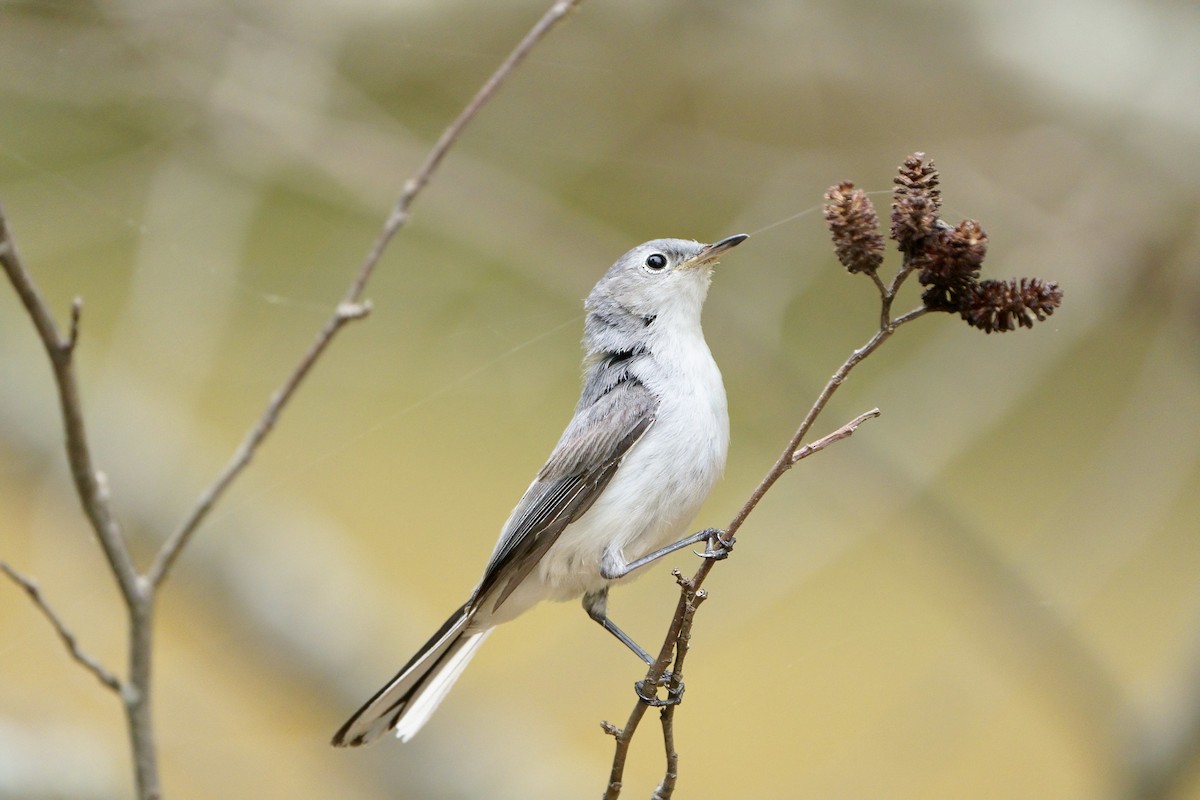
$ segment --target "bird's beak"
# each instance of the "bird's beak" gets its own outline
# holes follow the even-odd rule
[[[714,243],[704,246],[696,256],[680,265],[680,268],[689,268],[715,262],[723,253],[749,238],[748,234],[735,234]]]

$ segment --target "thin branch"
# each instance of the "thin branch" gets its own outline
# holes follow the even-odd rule
[[[125,599],[129,625],[129,675],[122,683],[79,649],[73,636],[44,601],[34,583],[2,564],[6,574],[26,590],[55,628],[75,659],[121,696],[127,716],[139,799],[157,800],[161,797],[151,706],[153,623],[157,587],[163,582],[195,531],[252,459],[307,376],[343,326],[370,313],[370,304],[361,298],[368,281],[391,239],[406,222],[411,206],[454,143],[518,65],[553,26],[583,0],[558,0],[540,19],[443,134],[416,173],[405,185],[400,197],[335,310],[214,481],[202,493],[177,528],[166,539],[144,575],[138,573],[121,530],[111,510],[107,482],[91,461],[72,358],[78,339],[82,303],[77,297],[72,306],[67,336],[61,336],[53,316],[20,259],[0,208],[0,263],[27,310],[50,359],[58,389],[64,422],[67,456],[80,500],[98,537]]]
[[[79,334],[82,310],[82,298],[77,296],[72,302],[68,332],[66,339],[62,343],[62,347],[68,351],[73,352],[77,343]]]
[[[632,738],[650,705],[640,699],[635,704],[623,729],[609,723],[602,723],[604,731],[613,736],[616,743],[609,781],[603,800],[615,800],[619,797],[623,783],[623,774]],[[676,610],[660,651],[654,662],[649,668],[641,685],[647,687],[657,687],[661,680],[676,651],[677,643],[687,617],[687,593],[681,581],[681,591]],[[676,569],[675,574],[681,575]]]
[[[67,457],[78,496],[117,581],[129,615],[129,673],[122,683],[76,648],[72,636],[41,598],[36,586],[5,569],[11,578],[18,580],[52,622],[74,658],[94,673],[105,685],[118,691],[126,712],[139,799],[158,800],[160,793],[154,733],[150,717],[150,666],[154,586],[138,574],[125,539],[113,513],[107,479],[92,463],[72,355],[78,342],[82,302],[77,298],[73,301],[67,337],[60,336],[54,319],[18,254],[0,208],[0,262],[31,317],[51,363],[60,400]]]
[[[52,313],[24,264],[11,237],[6,216],[0,206],[0,263],[31,319],[50,361],[54,375],[64,427],[64,444],[74,484],[84,512],[97,536],[127,606],[131,608],[140,600],[142,587],[122,532],[113,512],[103,475],[94,467],[85,426],[79,389],[74,367],[73,355],[78,339],[82,303],[77,297],[73,303],[67,337],[61,336]]]
[[[677,784],[679,756],[675,746],[673,725],[675,704],[671,704],[660,708],[660,719],[662,727],[666,766],[663,779],[652,795],[650,800],[670,800]]]
[[[120,695],[123,683],[97,660],[83,651],[74,635],[44,598],[38,585],[34,580],[21,574],[5,562],[0,561],[0,571],[25,591],[35,605],[50,623],[73,659],[93,675],[106,687]]]
[[[891,297],[893,299],[898,288],[899,284],[894,281],[891,286],[885,285],[878,274],[877,270],[871,270],[866,273],[872,280],[879,292],[881,298],[880,321],[880,327],[886,327],[889,321]]]
[[[677,640],[676,654],[667,688],[668,698],[676,700],[660,708],[660,719],[662,727],[666,766],[663,780],[652,796],[652,800],[671,800],[678,778],[678,753],[675,747],[674,732],[674,714],[683,690],[683,662],[690,649],[692,623],[697,609],[707,596],[704,590],[697,590],[692,581],[685,579],[677,568],[673,573],[681,588],[681,593],[684,604],[684,612]]]
[[[341,329],[349,322],[365,317],[370,312],[370,304],[361,300],[367,284],[391,240],[408,220],[411,206],[429,182],[446,155],[466,128],[530,52],[563,17],[583,0],[557,0],[538,21],[490,77],[458,116],[444,131],[414,175],[406,182],[399,198],[389,214],[382,229],[348,287],[341,302],[282,386],[272,397],[257,423],[247,434],[225,467],[212,484],[203,491],[185,518],[168,538],[156,555],[146,577],[152,586],[160,585],[198,527],[233,482],[248,465],[304,379]]]
[[[414,176],[407,181],[380,234],[362,265],[356,278],[347,291],[343,302],[354,303],[358,302],[375,267],[391,239],[407,222],[410,206],[428,182],[447,153],[461,135],[465,128],[488,102],[514,70],[557,23],[580,4],[583,0],[558,0],[544,14],[485,83],[456,119],[447,127]]]
[[[732,535],[738,530],[766,493],[783,474],[796,463],[793,459],[816,420],[834,394],[857,364],[877,350],[899,327],[924,315],[928,310],[922,307],[907,313],[883,326],[861,347],[855,350],[835,372],[824,387],[780,456],[727,527],[727,537]],[[703,579],[716,561],[706,560],[701,566],[701,572],[697,576]],[[890,305],[891,299],[886,297],[884,302]]]
[[[802,444],[819,415],[856,365],[878,349],[901,326],[923,316],[927,309],[921,307],[895,318],[890,318],[890,307],[902,280],[894,280],[887,288],[877,279],[876,284],[880,291],[882,314],[880,327],[863,346],[855,350],[831,376],[779,457],[726,528],[723,539],[730,541],[772,486],[801,459],[851,435],[866,420],[879,415],[876,409],[861,415],[822,439],[806,446]],[[682,641],[689,637],[694,608],[688,613],[690,591],[697,593],[718,559],[705,559],[683,589],[659,656],[647,671],[644,685],[656,685],[671,663],[673,653],[677,659],[683,650]],[[617,800],[622,786],[624,767],[632,739],[649,706],[639,697],[624,728],[605,728],[617,740],[605,800]],[[664,723],[664,737],[673,737],[673,732],[668,723]],[[668,774],[678,768],[668,759]],[[664,739],[669,752],[674,750],[669,739]],[[673,723],[673,711],[668,720]]]
[[[966,220],[952,227],[937,216],[940,205],[939,174],[922,152],[906,158],[894,183],[890,234],[904,257],[899,267],[887,283],[878,275],[884,248],[877,214],[865,192],[844,181],[826,191],[824,211],[838,260],[851,274],[866,273],[879,295],[879,328],[865,344],[853,352],[829,379],[782,453],[723,532],[719,532],[691,580],[681,581],[681,597],[658,660],[649,668],[646,681],[656,680],[669,666],[670,651],[674,650],[676,673],[687,649],[695,607],[688,597],[701,595],[701,586],[718,561],[727,554],[740,527],[779,478],[799,461],[853,434],[861,422],[879,415],[878,409],[864,414],[823,438],[802,446],[814,423],[853,368],[873,353],[900,328],[932,310],[958,313],[967,324],[988,333],[1008,331],[1044,320],[1061,304],[1062,292],[1058,285],[1035,277],[1003,282],[978,280],[988,240],[978,221]],[[634,712],[624,729],[610,729],[618,741],[606,799],[619,795],[628,744],[652,699],[639,690]],[[903,283],[917,269],[923,287],[922,306],[895,317],[891,309]],[[673,789],[678,757],[674,750],[673,711],[663,711],[664,744],[667,751],[667,775],[655,798],[668,797]]]
[[[830,445],[850,436],[867,420],[878,417],[882,413],[876,408],[858,416],[833,432],[810,444],[805,445],[794,451],[791,457],[793,464],[822,450]]]
[[[273,429],[285,407],[339,330],[351,321],[364,317],[370,312],[370,303],[344,304],[338,306],[334,313],[321,329],[305,354],[279,389],[274,393],[260,419],[248,433],[216,480],[203,492],[186,517],[168,538],[157,554],[146,576],[151,586],[159,587],[190,538],[229,486],[249,464],[264,440]]]

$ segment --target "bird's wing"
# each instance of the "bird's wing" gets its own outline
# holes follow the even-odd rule
[[[588,510],[609,483],[624,457],[654,422],[658,401],[638,380],[630,377],[618,382],[585,408],[579,409],[549,459],[514,511],[474,595],[475,602],[494,597],[493,610],[499,607],[538,563],[566,527]]]

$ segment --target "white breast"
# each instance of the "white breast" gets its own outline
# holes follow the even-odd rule
[[[600,564],[611,549],[625,563],[684,537],[687,528],[724,469],[729,441],[727,404],[722,379],[698,326],[674,330],[673,342],[661,337],[654,342],[653,357],[640,360],[633,372],[661,400],[654,424],[626,456],[613,479],[587,513],[569,526],[542,560],[537,573],[545,599],[572,599],[610,583],[600,576]]]

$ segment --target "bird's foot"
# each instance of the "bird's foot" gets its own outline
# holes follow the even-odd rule
[[[669,672],[665,672],[654,687],[648,688],[646,680],[635,682],[635,692],[640,700],[648,706],[657,707],[663,707],[677,704],[681,702],[684,691],[684,684],[682,680],[675,680],[673,674]],[[658,687],[667,687],[666,697],[658,697]]]
[[[732,535],[726,538],[725,531],[718,529],[707,529],[708,535],[706,551],[696,553],[699,557],[716,561],[725,559],[730,555],[736,540]]]

